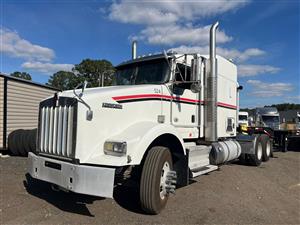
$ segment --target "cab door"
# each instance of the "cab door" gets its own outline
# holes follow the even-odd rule
[[[195,93],[191,91],[191,84],[190,80],[191,74],[191,68],[183,64],[177,63],[175,71],[175,83],[173,84],[172,91],[171,115],[172,123],[179,131],[182,134],[183,138],[197,138],[199,135],[198,123],[200,98],[199,93]]]

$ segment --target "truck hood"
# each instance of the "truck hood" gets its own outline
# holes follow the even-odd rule
[[[103,149],[104,144],[106,140],[122,141],[120,135],[131,126],[143,122],[157,123],[158,115],[162,115],[162,105],[161,101],[146,101],[152,99],[160,100],[162,93],[162,85],[132,85],[130,86],[115,86],[95,88],[89,88],[84,91],[82,98],[85,103],[78,101],[76,125],[77,129],[76,134],[76,144],[75,157],[83,163],[101,162],[104,166],[112,162],[118,163],[120,165],[125,165],[127,162],[127,157],[120,157],[105,155]],[[128,140],[127,153],[130,154],[134,149],[134,140],[141,137],[137,134],[132,140]],[[73,91],[65,91],[58,94],[61,97],[75,97]],[[92,109],[92,118],[90,119],[86,116],[88,111],[88,106]],[[78,88],[77,92],[78,94],[82,91]]]
[[[135,94],[154,94],[161,89],[161,85],[150,85],[146,84],[148,85],[131,85],[113,86],[103,87],[89,88],[85,89],[82,98],[83,100],[88,101],[95,98],[109,97],[113,97],[117,96]],[[58,93],[59,96],[68,97],[76,97],[73,92],[73,90],[67,90],[69,91],[65,91]],[[77,88],[76,93],[80,94],[82,89],[78,89]]]

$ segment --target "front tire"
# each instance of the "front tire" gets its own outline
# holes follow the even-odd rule
[[[140,185],[140,200],[142,209],[146,212],[152,214],[158,214],[165,206],[168,200],[169,194],[166,192],[165,183],[164,184],[166,178],[167,172],[173,169],[172,159],[171,154],[168,148],[160,146],[156,146],[151,148],[146,157],[142,171]]]

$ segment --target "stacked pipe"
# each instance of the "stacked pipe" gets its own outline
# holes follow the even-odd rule
[[[207,75],[207,101],[206,116],[207,114],[206,120],[207,124],[206,128],[205,135],[207,141],[214,142],[218,140],[217,131],[217,70],[216,49],[216,31],[219,25],[218,21],[211,26],[210,33],[210,52],[209,57],[210,67],[210,71]]]

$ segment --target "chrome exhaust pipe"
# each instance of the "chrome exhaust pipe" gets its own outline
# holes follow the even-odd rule
[[[217,70],[216,49],[216,32],[219,25],[219,22],[215,22],[211,27],[210,32],[210,45],[209,50],[210,48],[209,54],[210,60],[209,58],[210,66],[210,71],[207,78],[208,89],[207,90],[207,125],[208,125],[206,129],[206,140],[209,141],[214,142],[218,140],[217,133]]]
[[[137,46],[137,42],[135,39],[132,43],[132,59],[136,59]]]

